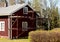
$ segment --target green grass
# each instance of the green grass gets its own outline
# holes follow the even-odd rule
[[[12,40],[8,39],[0,38],[0,42],[29,42],[29,39],[14,39]]]

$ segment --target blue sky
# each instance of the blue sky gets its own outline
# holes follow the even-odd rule
[[[60,9],[60,0],[59,0],[57,5]]]

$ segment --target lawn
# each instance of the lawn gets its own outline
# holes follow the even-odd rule
[[[14,39],[12,40],[8,39],[0,38],[0,42],[29,42],[29,39]]]

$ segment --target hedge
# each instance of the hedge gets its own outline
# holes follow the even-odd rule
[[[29,36],[30,42],[60,42],[60,32],[58,31],[53,30],[49,31],[45,31],[41,30],[43,31],[33,31],[29,33]]]

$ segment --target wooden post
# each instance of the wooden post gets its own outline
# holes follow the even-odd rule
[[[34,18],[34,12],[32,12],[32,18]]]
[[[11,33],[11,37],[10,37],[12,40],[12,18],[10,18],[11,25],[10,23],[11,27],[10,26],[11,30],[10,28]],[[11,16],[12,16],[12,15],[11,14]]]
[[[17,39],[18,37],[18,17],[17,19]]]
[[[8,38],[10,38],[10,17],[8,15]]]

